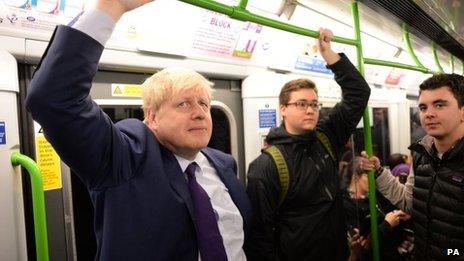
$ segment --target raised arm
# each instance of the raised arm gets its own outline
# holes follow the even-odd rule
[[[117,175],[123,173],[132,174],[126,170],[137,161],[136,156],[129,151],[137,151],[133,147],[143,147],[142,141],[134,141],[113,125],[110,119],[89,96],[92,80],[97,70],[99,60],[107,38],[99,38],[91,28],[85,32],[85,25],[89,24],[101,29],[102,34],[107,33],[109,38],[115,22],[124,11],[136,6],[126,6],[123,2],[133,2],[141,5],[144,1],[105,1],[101,0],[96,3],[96,8],[81,17],[84,21],[74,23],[79,29],[63,26],[57,28],[29,86],[26,101],[26,105],[32,116],[42,127],[46,138],[50,141],[61,157],[73,170],[77,172],[88,187],[94,187],[106,182],[112,182],[120,178],[128,178],[119,176],[113,179],[106,174],[111,173]],[[126,158],[128,163],[117,165],[111,163]],[[114,155],[114,151],[124,151],[127,155],[120,154]],[[116,4],[111,7],[107,7],[111,2]],[[79,26],[84,28],[81,32]]]
[[[332,50],[330,42],[333,36],[332,32],[327,29],[320,29],[320,36],[318,40],[318,44],[319,52],[326,62],[328,67],[334,74],[335,80],[340,86],[342,90],[342,100],[330,111],[328,116],[319,121],[318,127],[328,134],[334,146],[341,148],[346,142],[356,127],[362,116],[370,95],[370,89],[367,83],[363,77],[344,54],[337,54]]]

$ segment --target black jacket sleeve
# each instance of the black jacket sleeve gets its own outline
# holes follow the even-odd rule
[[[277,242],[275,237],[276,227],[274,213],[277,207],[280,190],[280,184],[276,167],[274,162],[268,155],[264,153],[251,163],[248,170],[248,174],[247,193],[251,202],[253,213],[252,226],[249,239],[245,245],[245,250],[248,260],[277,260]]]
[[[356,127],[362,117],[370,96],[370,89],[364,78],[344,54],[340,54],[341,58],[338,62],[327,67],[333,71],[336,82],[340,85],[342,92],[342,100],[329,112],[328,116],[319,121],[318,126],[321,129],[327,134],[333,146],[337,149],[343,147]]]

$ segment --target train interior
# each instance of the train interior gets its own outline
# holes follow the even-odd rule
[[[278,97],[281,88],[288,80],[305,77],[316,82],[323,107],[321,117],[340,100],[341,91],[315,48],[315,40],[311,37],[300,35],[252,22],[235,20],[222,13],[198,7],[185,1],[159,0],[125,14],[119,22],[103,53],[91,93],[93,99],[114,122],[127,118],[143,119],[142,102],[140,98],[140,84],[156,71],[169,66],[189,67],[207,76],[214,84],[212,107],[213,133],[209,146],[231,154],[238,163],[238,177],[245,185],[247,165],[260,154],[268,130],[280,124]],[[0,205],[3,209],[0,215],[0,260],[36,260],[32,191],[28,173],[24,169],[12,166],[10,159],[12,153],[18,151],[38,162],[51,161],[51,165],[42,170],[47,176],[44,186],[49,255],[51,260],[90,260],[94,257],[96,244],[93,232],[93,209],[86,188],[46,142],[40,126],[32,120],[24,105],[25,95],[37,65],[46,48],[56,25],[66,24],[91,2],[81,0],[41,1],[18,1],[2,0],[0,4],[0,164]],[[361,34],[362,57],[415,66],[418,59],[427,72],[365,63],[364,72],[372,91],[368,111],[374,153],[385,163],[391,153],[408,153],[408,145],[425,135],[418,119],[418,84],[438,71],[464,74],[464,32],[464,20],[453,26],[446,24],[440,29],[459,44],[454,49],[445,43],[434,45],[434,40],[412,24],[407,28],[405,19],[384,8],[375,1],[360,1],[358,5]],[[254,1],[250,0],[246,9],[254,14],[298,27],[316,31],[321,27],[330,28],[336,36],[350,39],[354,37],[352,1],[340,0]],[[361,120],[345,152],[359,154],[364,148],[363,129],[365,124]],[[333,47],[336,51],[345,53],[355,65],[358,61],[357,49],[351,45],[334,42]],[[432,20],[440,20],[442,16],[438,8],[435,13],[423,13]],[[417,1],[421,10],[440,1]],[[225,5],[234,6],[243,1],[225,0],[219,2]]]

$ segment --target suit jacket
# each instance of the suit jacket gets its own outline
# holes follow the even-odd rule
[[[199,260],[194,225],[193,208],[186,181],[179,165],[173,154],[159,143],[153,133],[139,120],[129,119],[113,124],[110,119],[89,96],[90,87],[98,66],[98,62],[104,47],[96,41],[82,32],[66,26],[58,26],[30,84],[26,100],[27,107],[36,121],[40,123],[46,136],[63,160],[67,164],[78,174],[89,190],[95,210],[94,224],[97,241],[96,260]],[[231,156],[214,149],[206,148],[201,151],[216,169],[218,174],[243,217],[245,234],[248,230],[251,208],[243,186],[236,177],[236,164]]]

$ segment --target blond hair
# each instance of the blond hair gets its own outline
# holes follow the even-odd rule
[[[151,108],[154,112],[158,111],[162,103],[178,95],[181,90],[194,89],[197,91],[205,91],[208,96],[209,101],[211,101],[213,83],[209,81],[200,74],[190,69],[175,67],[171,67],[162,70],[156,73],[146,80],[142,85],[142,97],[143,103],[142,108],[144,112],[144,122],[146,122],[148,116],[148,112]]]

